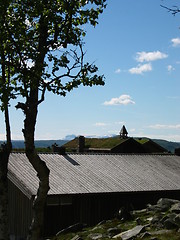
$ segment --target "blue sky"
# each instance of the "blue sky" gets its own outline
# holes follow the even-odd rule
[[[91,62],[95,61],[96,64],[99,68],[99,74],[104,74],[106,79],[106,83],[104,87],[98,86],[90,88],[86,87],[81,87],[74,90],[65,97],[59,97],[50,94],[46,95],[46,101],[40,105],[36,131],[36,139],[62,139],[67,135],[71,134],[89,136],[102,136],[114,134],[118,134],[123,124],[126,126],[129,136],[140,137],[144,136],[159,139],[164,139],[172,141],[180,141],[180,58],[180,15],[173,16],[160,6],[161,3],[167,6],[178,5],[179,1],[157,0],[109,0],[107,7],[102,15],[100,16],[99,23],[96,28],[86,26],[87,34],[85,41],[86,59]],[[19,110],[14,110],[14,104],[12,103],[10,114],[12,125],[12,135],[13,139],[24,139],[21,130],[23,127],[23,115]],[[2,113],[0,117],[1,126],[0,139],[4,139],[4,126]]]

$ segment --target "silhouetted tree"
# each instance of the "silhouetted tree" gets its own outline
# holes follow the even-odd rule
[[[8,177],[7,179],[8,165],[9,156],[10,154],[12,149],[10,124],[8,107],[10,98],[13,98],[13,95],[11,93],[10,81],[11,73],[10,67],[7,63],[8,55],[8,50],[6,47],[7,42],[6,33],[4,28],[5,22],[4,14],[7,10],[8,2],[3,3],[5,4],[0,4],[0,13],[1,11],[0,20],[0,108],[4,115],[6,131],[6,143],[1,146],[0,151],[0,239],[5,239],[3,240],[9,239],[8,228]]]
[[[40,158],[35,150],[34,139],[35,129],[38,111],[38,107],[45,99],[45,93],[48,91],[61,96],[65,96],[69,92],[80,85],[88,86],[99,85],[104,85],[104,76],[97,76],[98,68],[93,64],[84,61],[83,38],[86,34],[83,25],[88,23],[94,27],[97,23],[98,17],[105,7],[106,0],[14,0],[10,0],[4,14],[5,21],[3,26],[6,33],[7,41],[7,47],[9,54],[6,63],[15,74],[10,82],[11,90],[23,97],[24,101],[19,102],[15,108],[22,110],[25,115],[23,132],[25,141],[25,150],[27,157],[37,173],[39,180],[39,188],[33,206],[34,214],[28,238],[34,240],[41,239],[44,216],[43,215],[46,198],[49,188],[49,170],[44,162]]]

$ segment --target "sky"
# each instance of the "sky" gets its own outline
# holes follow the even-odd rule
[[[105,78],[105,86],[81,87],[72,91],[65,97],[60,97],[47,93],[45,101],[40,105],[38,115],[36,130],[36,139],[63,139],[70,134],[99,137],[104,136],[118,135],[123,125],[125,125],[130,137],[147,137],[155,139],[162,139],[180,142],[180,27],[180,13],[174,16],[165,9],[160,6],[162,4],[170,7],[174,5],[180,6],[179,1],[173,0],[108,0],[106,9],[99,19],[99,24],[95,27],[85,26],[87,33],[85,40],[86,61],[95,62],[99,69],[99,74],[104,74]],[[10,114],[12,134],[12,139],[17,140],[23,139],[22,129],[24,116],[20,110],[15,110],[13,102],[10,109]],[[0,139],[5,140],[5,132],[3,115],[1,113],[0,118]]]

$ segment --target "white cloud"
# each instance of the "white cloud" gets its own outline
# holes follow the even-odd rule
[[[168,72],[171,72],[176,69],[171,65],[168,65],[167,68]]]
[[[118,98],[113,98],[109,101],[105,101],[104,104],[104,105],[108,106],[106,105],[122,105],[135,104],[135,103],[129,95],[124,95],[126,94],[122,95]]]
[[[94,124],[96,125],[94,126],[101,127],[107,126],[107,124],[102,122],[98,122]]]
[[[134,128],[130,129],[129,128],[129,132],[135,132],[137,130]]]
[[[136,57],[136,61],[141,62],[148,62],[157,60],[167,58],[168,56],[168,55],[159,51],[150,52],[146,52],[142,51],[144,52],[137,52]]]
[[[180,124],[172,125],[158,124],[154,124],[156,125],[150,125],[149,128],[156,129],[180,129]]]
[[[125,122],[121,121],[117,122],[114,123],[117,125],[125,125]]]
[[[180,38],[175,38],[171,39],[171,40],[173,47],[180,46]]]
[[[30,20],[26,18],[25,21],[25,23],[27,27],[28,28],[32,27],[32,23],[29,21]]]
[[[121,71],[121,69],[119,67],[115,72],[115,73],[119,74]]]
[[[0,140],[4,141],[6,139],[5,134],[0,134]]]
[[[152,71],[152,67],[150,63],[147,64],[139,65],[136,67],[129,69],[129,72],[132,74],[142,74],[144,72]]]
[[[27,68],[32,69],[30,68],[34,67],[35,63],[36,62],[34,62],[30,59],[26,61]]]

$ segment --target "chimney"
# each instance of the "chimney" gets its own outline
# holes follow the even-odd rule
[[[61,155],[66,155],[66,151],[65,147],[61,146],[59,147],[56,143],[52,145],[52,151],[55,153],[59,153]]]
[[[175,151],[175,155],[180,156],[180,148],[176,148]]]
[[[85,137],[83,136],[79,136],[78,139],[78,152],[80,153],[84,152],[85,144]]]

